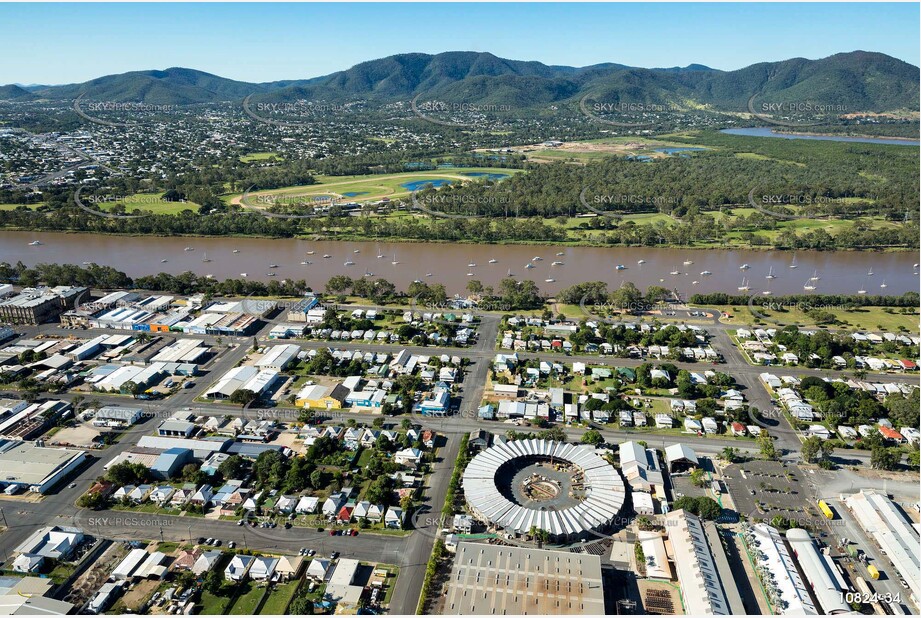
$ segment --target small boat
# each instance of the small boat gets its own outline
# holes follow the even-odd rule
[[[763,295],[768,296],[772,294],[773,293],[769,290],[764,290],[762,293]]]
[[[707,270],[700,272],[701,276],[708,276],[712,275],[712,272]]]
[[[207,257],[207,252],[205,252],[203,257],[201,261],[204,263],[211,262],[212,260]]]
[[[267,272],[267,276],[271,277],[275,277],[276,275],[277,274],[273,272],[269,272],[268,274]]]
[[[366,271],[364,274],[365,277],[373,277],[373,273],[367,270]],[[419,280],[415,280],[415,283],[419,283]]]
[[[659,281],[659,282],[663,282],[665,281],[664,278],[660,278]]]
[[[681,272],[676,269],[670,272],[669,274],[675,276],[679,275],[680,273]]]
[[[469,272],[465,275],[468,276],[474,276],[474,273],[470,272]]]
[[[646,263],[646,260],[642,259],[641,259],[637,261],[638,266]]]
[[[555,261],[551,263],[551,266],[561,266],[565,264],[561,261]]]
[[[542,261],[543,259],[543,258],[539,256],[536,256],[532,258],[532,261]]]
[[[551,283],[555,282],[555,279],[553,278],[548,278],[544,280],[546,281],[545,282]]]
[[[304,260],[306,261],[301,261],[301,265],[311,265],[312,263],[313,262],[309,261]]]
[[[871,267],[867,273],[867,276],[873,276],[873,268]]]
[[[360,253],[360,249],[357,249],[353,250],[354,255],[355,254],[359,254]]]
[[[307,255],[314,255],[315,253],[315,251],[313,250],[309,250],[308,252],[307,250]]]
[[[742,270],[746,270],[750,268],[750,266],[748,263],[744,263],[739,267],[741,271]]]
[[[42,242],[37,240],[36,240],[29,243],[28,242],[29,246],[38,246],[42,245]]]
[[[796,262],[796,258],[795,254],[794,254],[790,263],[789,268],[794,269],[798,267],[798,266]]]
[[[507,277],[511,277],[512,275],[511,269],[508,269],[507,273]]]
[[[691,260],[686,260],[682,263],[685,265],[692,265],[694,262]]]
[[[396,265],[399,264],[396,253],[394,253],[392,260],[392,265]]]
[[[423,282],[419,279],[415,279],[414,281],[413,279],[413,283],[419,284]]]
[[[490,259],[488,263],[493,264],[497,263],[497,260],[495,259]]]
[[[194,251],[194,248],[189,246],[188,246],[184,248],[184,251]]]
[[[859,295],[864,295],[867,293],[865,289],[861,289],[857,291],[858,296]]]
[[[344,266],[352,266],[356,263],[348,259],[348,261],[344,262]]]
[[[240,253],[240,250],[239,249],[235,249],[231,252],[235,254]]]
[[[166,263],[169,261],[166,259],[161,259],[161,263]]]
[[[694,280],[693,282],[692,280],[692,285],[698,285],[699,283],[699,281],[698,280]]]
[[[468,266],[469,268],[473,268],[476,267],[476,263],[469,263]]]
[[[627,269],[626,268],[626,266],[622,264],[617,264],[615,268],[619,271]]]
[[[271,264],[270,263],[269,268],[276,268],[279,266],[276,264]]]
[[[330,259],[332,256],[329,254],[324,254],[322,257],[325,259]]]
[[[84,261],[81,263],[84,265],[90,265],[91,263],[92,262]]]
[[[747,291],[749,290],[749,286],[748,281],[744,278],[743,277],[742,284],[736,288],[740,291]]]
[[[377,259],[382,259],[387,256],[384,255],[379,253],[378,252]]]
[[[817,281],[821,279],[820,275],[819,277],[816,270],[812,275],[809,280],[812,281]]]
[[[880,286],[880,288],[886,288],[888,287],[884,279]]]
[[[206,278],[209,279],[214,279],[214,275],[212,274],[206,274]]]
[[[247,273],[243,272],[244,273],[240,273],[240,276],[246,278],[248,276]]]
[[[534,268],[534,265],[532,263],[528,263],[525,267],[526,269],[530,269]]]
[[[812,280],[808,281],[804,284],[803,289],[807,291],[812,291],[816,289],[816,285],[811,281]]]
[[[765,276],[765,278],[771,280],[776,278],[776,277],[773,272],[773,268],[772,266],[769,270],[769,274]]]
[[[433,273],[430,272],[425,274],[426,277],[430,277],[433,276]]]
[[[564,256],[565,254],[565,252],[564,252],[560,251],[562,252],[557,252],[556,255],[559,256]]]

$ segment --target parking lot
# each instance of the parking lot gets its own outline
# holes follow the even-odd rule
[[[820,521],[822,517],[816,505],[812,502],[810,489],[801,470],[795,466],[772,461],[757,460],[744,463],[728,465],[724,471],[724,481],[741,515],[769,521],[778,515],[787,519],[793,519],[803,524]]]

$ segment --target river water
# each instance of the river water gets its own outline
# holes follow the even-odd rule
[[[766,137],[788,139],[844,142],[867,143],[908,146],[919,146],[919,140],[900,138],[883,139],[879,138],[821,135],[796,134],[777,132],[771,127],[758,127],[756,128],[738,128],[722,129],[721,133],[753,137]]]
[[[794,268],[790,268],[794,253],[778,251],[708,250],[645,248],[562,247],[543,245],[499,245],[314,241],[292,239],[139,237],[2,231],[0,235],[0,261],[14,263],[21,259],[28,267],[40,263],[95,263],[111,266],[134,277],[165,272],[176,274],[189,271],[219,279],[240,278],[242,273],[255,280],[288,279],[303,279],[315,289],[321,289],[331,276],[343,274],[356,278],[368,273],[390,280],[401,290],[414,280],[445,284],[449,294],[462,293],[471,278],[493,286],[510,272],[514,278],[534,280],[542,291],[551,293],[579,282],[601,280],[613,288],[628,280],[643,289],[650,285],[661,285],[686,295],[698,292],[722,291],[735,293],[745,277],[753,294],[769,289],[774,295],[804,293],[803,286],[814,274],[819,277],[815,292],[853,294],[862,288],[869,294],[896,294],[919,289],[919,277],[914,264],[920,261],[917,252],[872,253],[864,252],[796,252]],[[43,244],[29,247],[34,239]],[[775,278],[767,280],[772,268]]]

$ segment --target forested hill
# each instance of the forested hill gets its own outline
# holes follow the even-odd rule
[[[81,95],[94,100],[179,105],[237,100],[253,94],[256,100],[289,101],[304,99],[318,101],[372,100],[382,103],[408,100],[421,95],[459,103],[509,105],[523,110],[551,104],[574,103],[587,96],[613,103],[622,102],[670,105],[691,109],[701,107],[729,111],[744,111],[752,95],[764,101],[797,102],[843,107],[852,112],[871,111],[919,110],[919,68],[881,53],[856,51],[814,60],[802,58],[760,63],[734,71],[721,71],[697,64],[680,67],[646,69],[611,63],[580,67],[556,66],[538,62],[503,59],[486,52],[447,52],[434,55],[413,53],[364,62],[349,69],[320,77],[261,83],[241,82],[186,68],[139,71],[106,76],[83,83],[35,88],[30,96],[54,100],[73,99]],[[0,99],[25,98],[31,94],[22,88],[7,86],[0,89]]]

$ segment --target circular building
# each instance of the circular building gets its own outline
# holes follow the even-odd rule
[[[625,501],[624,483],[618,471],[591,448],[557,441],[530,439],[498,444],[478,454],[468,465],[463,476],[463,487],[468,507],[475,516],[511,533],[526,535],[533,527],[547,531],[555,539],[578,538],[586,532],[605,530],[614,522]]]

